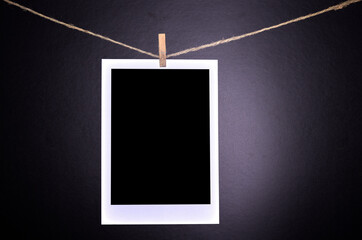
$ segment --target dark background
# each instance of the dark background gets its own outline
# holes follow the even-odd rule
[[[221,225],[147,226],[100,226],[100,142],[101,58],[139,59],[149,57],[138,53],[50,22],[2,2],[0,6],[1,98],[1,191],[3,228],[14,237],[45,239],[294,239],[361,239],[361,213],[362,96],[361,65],[362,43],[362,3],[358,3],[340,11],[333,12],[239,41],[181,56],[182,59],[219,59],[220,201]],[[251,31],[323,9],[340,1],[329,0],[315,1],[282,0],[238,1],[217,0],[153,1],[146,0],[62,1],[28,1],[19,2],[46,14],[154,53],[158,52],[157,33],[166,32],[168,53]]]
[[[111,204],[210,204],[210,161],[209,70],[201,69],[184,70],[176,69],[112,69],[111,82]]]

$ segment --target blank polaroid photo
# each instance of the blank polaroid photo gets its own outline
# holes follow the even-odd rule
[[[159,67],[159,60],[102,59],[102,159],[101,224],[106,225],[130,224],[219,224],[218,139],[218,99],[217,60],[167,60],[167,67]]]

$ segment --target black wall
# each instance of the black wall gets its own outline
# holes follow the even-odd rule
[[[2,201],[1,216],[5,223],[2,228],[11,233],[13,238],[26,239],[33,237],[40,239],[292,239],[361,239],[361,233],[358,229],[362,223],[361,191],[362,121],[362,60],[362,2],[337,12],[331,12],[318,17],[228,44],[181,56],[180,59],[219,59],[220,209],[221,225],[137,226],[100,226],[100,142],[101,58],[141,59],[149,57],[138,53],[50,22],[2,2],[0,6],[0,50],[1,54],[0,107],[1,197]],[[315,1],[281,0],[242,1],[238,0],[202,0],[166,1],[132,0],[76,1],[18,0],[18,2],[48,15],[154,53],[158,52],[157,33],[166,33],[168,53],[251,31],[325,8],[339,2],[332,0]]]

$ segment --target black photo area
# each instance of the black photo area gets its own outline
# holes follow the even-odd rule
[[[198,70],[190,69],[183,70],[155,69],[112,69],[112,84],[111,151],[111,205],[130,204],[210,204],[210,143],[209,90],[209,70],[202,69]]]

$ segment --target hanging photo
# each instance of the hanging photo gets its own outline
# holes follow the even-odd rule
[[[159,60],[119,60],[103,59],[102,64],[102,213],[102,224],[219,224],[218,138],[218,99],[217,60],[167,60],[167,67],[159,67]]]

